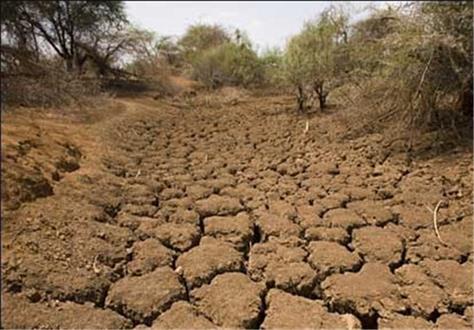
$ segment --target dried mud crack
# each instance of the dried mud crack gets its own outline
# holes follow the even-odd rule
[[[473,328],[473,251],[471,194],[472,154],[461,152],[456,160],[437,158],[406,163],[402,156],[391,155],[378,164],[373,150],[383,153],[380,136],[373,134],[357,140],[339,142],[325,133],[335,124],[331,115],[310,117],[309,132],[304,132],[306,119],[276,108],[289,101],[282,97],[248,97],[245,103],[206,108],[198,105],[186,111],[163,102],[145,98],[117,100],[122,110],[107,119],[85,125],[81,136],[62,136],[75,142],[60,147],[51,181],[33,173],[35,187],[13,207],[4,209],[2,223],[2,327],[7,328],[297,328]],[[18,157],[33,157],[42,139],[32,143],[21,142],[21,151],[10,142],[5,142],[6,154]],[[428,210],[440,200],[446,201],[438,213],[438,225],[446,245],[438,241],[432,226],[432,214]],[[5,185],[17,185],[13,174]],[[28,175],[18,170],[19,181]]]

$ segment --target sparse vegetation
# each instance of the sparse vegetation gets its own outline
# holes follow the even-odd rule
[[[391,8],[373,13],[370,17],[356,24],[349,42],[352,56],[353,66],[351,73],[351,81],[371,104],[365,108],[361,122],[363,127],[372,126],[396,126],[398,130],[412,133],[426,129],[440,129],[446,131],[456,131],[468,121],[472,121],[472,2],[447,3],[431,2],[409,4],[397,9]]]
[[[193,68],[193,77],[201,81],[207,86],[213,88],[224,86],[242,86],[246,87],[261,82],[263,73],[261,65],[257,55],[252,49],[250,43],[241,41],[240,43],[230,41],[209,49],[203,52],[193,60],[192,64]]]
[[[322,112],[326,106],[327,98],[330,91],[342,83],[342,78],[350,61],[346,56],[345,47],[347,43],[348,16],[342,11],[335,8],[337,7],[332,7],[325,11],[314,21],[306,22],[301,32],[290,40],[285,55],[285,64],[284,68],[287,78],[294,86],[297,92],[298,111],[304,111],[306,106],[305,104],[309,97],[309,94],[315,94],[319,102],[319,106]]]
[[[27,105],[38,103],[45,105],[60,104],[70,100],[79,99],[81,94],[95,95],[103,85],[99,79],[112,78],[141,80],[165,90],[171,75],[186,75],[213,89],[225,86],[256,87],[285,90],[290,87],[294,92],[298,111],[303,112],[316,107],[323,113],[332,95],[347,108],[347,119],[357,115],[359,119],[353,128],[362,132],[368,127],[374,129],[397,125],[399,130],[436,129],[456,131],[472,114],[472,3],[463,1],[410,3],[374,10],[362,20],[353,21],[344,6],[331,6],[314,19],[304,23],[301,31],[291,38],[284,49],[270,49],[258,54],[245,32],[240,30],[230,31],[221,25],[192,24],[181,38],[173,38],[130,26],[125,15],[122,3],[105,1],[10,2],[2,2],[2,92],[8,102]],[[17,92],[27,85],[29,93],[25,94]],[[44,89],[52,85],[57,86],[53,91]]]
[[[203,52],[212,48],[217,47],[231,40],[230,36],[224,28],[218,25],[196,24],[189,27],[184,35],[179,41],[179,45],[183,54],[183,57],[190,63]]]
[[[1,218],[1,291],[0,321],[2,329],[179,329],[191,328],[294,329],[421,329],[473,329],[473,248],[472,51],[473,2],[376,3],[373,9],[356,4],[360,12],[332,3],[285,3],[197,4],[209,11],[197,19],[207,22],[226,18],[225,25],[191,24],[187,21],[196,4],[180,3],[51,0],[47,1],[1,1]],[[302,8],[327,8],[307,22],[301,22]],[[238,20],[248,22],[249,33],[259,38],[253,42],[243,30],[230,26]],[[272,49],[259,43],[272,41],[281,45]],[[288,32],[290,21],[298,27],[292,36]],[[162,35],[177,28],[183,35]],[[151,32],[140,23],[164,30]]]

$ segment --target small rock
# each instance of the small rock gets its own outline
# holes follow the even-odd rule
[[[472,318],[469,318],[463,317],[457,314],[443,314],[437,319],[436,324],[437,328],[444,329],[472,329],[473,323],[473,322]]]

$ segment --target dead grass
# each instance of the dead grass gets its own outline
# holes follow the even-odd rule
[[[56,107],[64,105],[85,104],[92,98],[97,97],[101,92],[101,83],[96,79],[86,78],[67,73],[52,67],[51,70],[46,70],[47,73],[32,76],[18,75],[14,75],[2,77],[2,102],[4,110],[17,106],[30,107]]]

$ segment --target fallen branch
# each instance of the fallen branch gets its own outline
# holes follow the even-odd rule
[[[433,209],[432,211],[431,208],[427,207],[427,209],[433,213],[433,220],[434,228],[436,235],[438,239],[443,245],[447,246],[447,243],[443,241],[441,237],[438,229],[437,220],[437,214],[442,201],[440,200],[435,207],[434,211]]]
[[[96,274],[98,274],[102,271],[101,270],[97,265],[98,261],[98,256],[100,255],[96,255],[93,262],[93,269]]]

